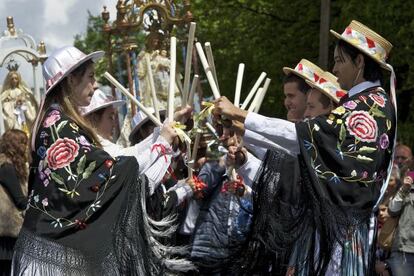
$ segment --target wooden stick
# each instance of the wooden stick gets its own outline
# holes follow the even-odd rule
[[[241,63],[240,62],[238,69],[236,84],[236,87],[234,101],[234,105],[237,107],[239,107],[240,103],[240,99],[242,83],[245,66],[245,64]]]
[[[241,107],[241,109],[245,110],[251,99],[252,98],[259,87],[262,81],[263,81],[267,74],[264,72],[262,72],[252,89],[250,91],[248,95],[243,103]]]
[[[208,64],[209,64],[218,90],[220,93],[216,71],[213,54],[212,49],[210,42],[207,42],[203,45],[205,45],[206,52]]]
[[[191,22],[189,32],[186,53],[186,58],[184,82],[183,95],[182,107],[184,107],[187,105],[187,101],[190,88],[190,80],[191,70],[192,56],[194,40],[195,34],[196,24],[195,22]]]
[[[159,120],[142,104],[124,87],[112,76],[107,72],[104,72],[104,77],[116,87],[127,97],[139,107],[141,111],[143,111],[153,123],[157,126],[161,127],[162,125],[161,121]]]
[[[254,112],[258,113],[259,111],[265,96],[268,90],[271,80],[270,78],[267,78],[263,87],[263,92],[262,90],[261,96],[255,108]]]
[[[186,151],[187,161],[188,178],[188,179],[192,179],[193,177],[193,170],[194,162],[191,166],[190,163],[190,162],[194,160],[192,159],[191,158],[191,144],[190,142],[186,142],[187,152]]]
[[[259,100],[260,100],[263,90],[263,88],[259,88],[256,94],[254,99],[248,109],[248,112],[253,112],[255,109]]]
[[[155,87],[150,60],[149,56],[146,53],[145,56],[145,61],[147,65],[147,76],[149,79],[150,86],[153,104],[156,118],[161,121],[159,111],[158,102],[156,94]]]
[[[176,37],[171,37],[170,48],[170,70],[169,87],[167,111],[168,120],[171,122],[174,121],[174,105],[175,89],[176,83],[175,85],[176,71],[176,44],[177,42]]]
[[[196,89],[198,85],[199,80],[199,76],[196,74],[195,73],[191,86],[191,88],[188,100],[188,105],[191,107],[193,107],[194,101],[194,96]]]
[[[203,50],[201,43],[197,42],[196,45],[197,52],[199,56],[205,72],[209,83],[213,93],[215,99],[216,99],[220,98],[220,94],[219,92],[210,68]]]

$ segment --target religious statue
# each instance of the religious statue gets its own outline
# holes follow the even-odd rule
[[[8,66],[9,71],[3,83],[2,90],[0,96],[0,100],[2,108],[4,120],[5,130],[12,129],[21,129],[29,135],[31,128],[37,114],[38,106],[34,96],[30,89],[25,84],[19,72],[17,71],[18,67],[17,65],[12,66]]]

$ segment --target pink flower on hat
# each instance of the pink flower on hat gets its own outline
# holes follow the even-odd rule
[[[377,129],[377,124],[373,117],[369,113],[365,111],[353,111],[346,119],[346,123],[347,129],[351,135],[360,140],[366,142],[375,142],[377,137],[378,127]]]
[[[47,160],[49,167],[54,170],[65,167],[71,163],[78,156],[79,146],[74,140],[67,138],[60,138],[55,141],[47,151]]]
[[[44,121],[43,124],[44,127],[47,128],[56,123],[61,118],[60,113],[58,110],[52,110],[48,115]]]

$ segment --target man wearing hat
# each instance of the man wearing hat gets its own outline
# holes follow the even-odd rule
[[[281,179],[278,165],[280,158],[276,152],[269,150],[258,172],[249,168],[256,161],[252,158],[239,168],[239,173],[248,179],[255,179],[256,188],[263,190],[270,185],[275,191],[272,195],[272,208],[265,209],[270,215],[266,216],[271,230],[264,234],[266,244],[281,256],[282,260],[288,258],[293,244],[300,244],[301,252],[296,260],[296,274],[301,275],[323,275],[327,274],[356,275],[368,275],[374,270],[375,252],[374,232],[376,221],[373,215],[385,190],[392,167],[392,156],[394,149],[396,133],[396,105],[394,81],[395,77],[392,66],[386,63],[392,45],[379,35],[357,21],[353,21],[341,35],[333,33],[340,39],[335,49],[333,73],[337,76],[341,88],[350,92],[340,100],[340,105],[327,116],[319,116],[306,122],[293,123],[274,118],[269,118],[235,108],[225,97],[217,99],[215,113],[244,123],[245,128],[259,133],[271,140],[279,140],[284,141],[291,153],[299,154],[301,172],[300,203],[294,212],[284,212],[286,207],[278,199],[282,187],[289,184],[288,179]],[[391,71],[391,90],[389,95],[381,86],[382,68]],[[265,193],[257,196],[257,202],[261,203],[270,197]],[[284,266],[282,262],[272,268]]]
[[[308,92],[306,104],[306,108],[304,116],[309,119],[314,118],[318,116],[329,114],[332,110],[336,108],[341,98],[346,95],[346,92],[342,90],[337,82],[337,78],[329,72],[323,72],[318,81],[314,82],[305,81],[312,87]]]

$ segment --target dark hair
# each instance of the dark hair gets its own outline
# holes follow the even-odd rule
[[[357,48],[342,40],[338,40],[337,45],[338,52],[343,60],[343,53],[350,57],[351,61],[355,64],[355,61],[359,53],[363,56],[365,64],[363,75],[364,79],[368,81],[372,81],[373,82],[379,80],[383,84],[383,77],[382,70],[379,64],[372,58],[367,55],[361,51]]]
[[[11,163],[14,167],[17,173],[18,178],[22,181],[26,181],[28,174],[27,164],[29,160],[28,157],[28,137],[25,132],[17,129],[8,129],[3,135],[0,140],[0,153],[5,155],[9,159]]]
[[[320,103],[322,104],[323,108],[328,108],[332,103],[332,107],[334,105],[333,101],[326,95],[322,93],[320,93],[319,100]]]
[[[292,73],[286,75],[283,80],[283,85],[293,82],[297,83],[297,86],[299,90],[305,94],[309,91],[311,87],[308,85],[304,79]]]

